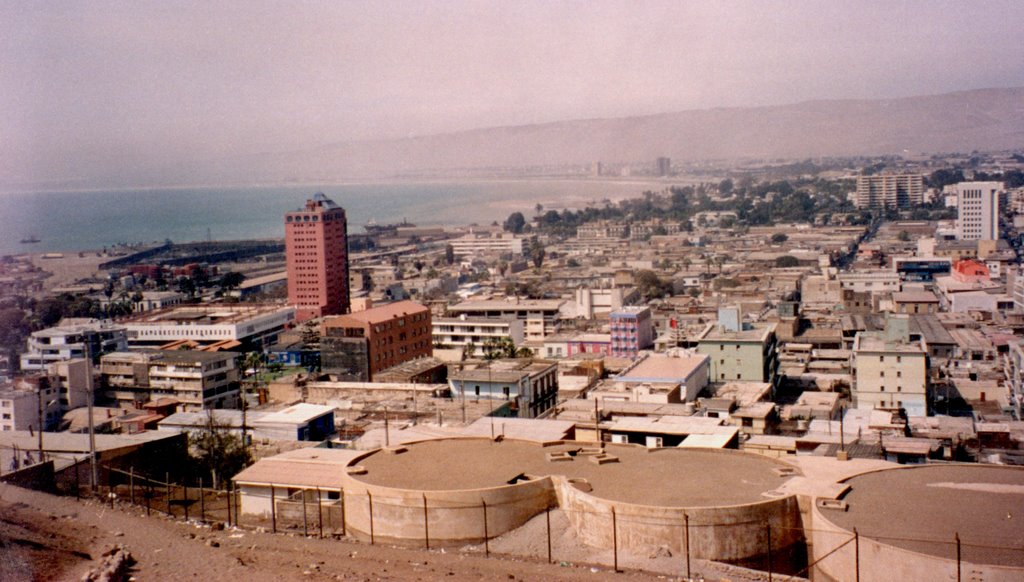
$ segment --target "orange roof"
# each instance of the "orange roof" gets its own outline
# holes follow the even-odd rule
[[[355,324],[374,324],[387,322],[395,318],[415,313],[429,313],[429,309],[423,305],[410,300],[405,300],[353,313],[325,319],[323,323],[324,327],[342,327]]]

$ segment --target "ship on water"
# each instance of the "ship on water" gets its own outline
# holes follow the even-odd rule
[[[23,238],[19,241],[22,244],[32,244],[41,242],[41,239],[40,239],[34,235],[30,235],[30,236]]]
[[[416,225],[407,221],[404,217],[401,223],[379,224],[377,221],[372,219],[364,224],[363,228],[368,235],[394,235],[399,227],[415,227]]]

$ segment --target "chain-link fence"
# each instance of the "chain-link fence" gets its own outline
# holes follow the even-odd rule
[[[833,578],[859,580],[864,569],[861,552],[865,544],[890,544],[951,561],[951,579],[964,580],[973,569],[968,556],[996,552],[1016,553],[1024,562],[1024,549],[1011,540],[1004,545],[964,540],[957,534],[950,540],[869,536],[838,530],[816,530],[774,519],[708,521],[707,514],[680,512],[670,519],[614,509],[560,508],[548,506],[509,521],[523,501],[456,500],[424,493],[419,498],[326,488],[299,489],[270,485],[269,516],[242,513],[240,491],[212,489],[199,478],[193,483],[173,482],[167,474],[163,480],[101,465],[101,484],[94,490],[88,485],[89,462],[81,462],[57,482],[60,493],[94,497],[108,504],[129,503],[146,509],[147,516],[158,513],[176,518],[248,528],[263,528],[273,533],[286,531],[321,538],[332,537],[377,544],[383,543],[430,548],[444,547],[467,553],[544,560],[550,563],[585,563],[609,566],[615,570],[643,569],[696,579],[709,561],[726,562],[760,571],[770,581],[802,579],[823,571]],[[822,543],[815,556],[809,556],[808,543]],[[587,544],[580,544],[580,528],[587,528]]]

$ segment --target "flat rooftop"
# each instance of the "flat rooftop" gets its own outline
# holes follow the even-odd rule
[[[577,451],[589,445],[571,442],[547,447],[537,442],[513,440],[493,441],[489,439],[452,439],[427,441],[406,445],[407,451],[397,455],[380,449],[357,462],[368,472],[352,476],[357,480],[381,486],[414,490],[460,490],[504,486],[521,474],[537,476],[561,475],[586,479],[593,488],[592,495],[609,500],[667,507],[698,507],[723,506],[762,502],[771,499],[761,494],[780,488],[790,477],[782,477],[773,469],[790,466],[762,456],[729,451],[671,448],[653,449],[632,445],[605,444],[606,452],[619,458],[617,462],[598,465],[579,455],[569,461],[553,462],[547,460],[546,453]]]
[[[678,357],[655,354],[647,357],[621,375],[615,377],[615,381],[632,382],[653,382],[684,381],[709,360],[709,356],[702,354]]]
[[[566,301],[559,299],[541,299],[537,300],[523,299],[515,300],[493,299],[479,300],[467,301],[450,307],[449,311],[453,312],[474,311],[557,311]]]
[[[848,505],[848,511],[820,510],[827,519],[851,532],[855,528],[862,535],[896,547],[949,559],[956,559],[955,535],[960,535],[963,561],[1024,568],[1024,527],[1020,510],[1024,505],[1024,469],[989,465],[930,465],[918,467],[866,473],[847,480],[851,490],[842,498]],[[912,540],[934,540],[932,543]]]
[[[271,304],[218,304],[214,305],[180,305],[158,310],[143,312],[129,319],[127,323],[131,325],[155,325],[173,323],[187,323],[208,325],[227,324],[234,324],[250,320],[259,317],[294,310],[294,308]]]
[[[777,324],[771,323],[745,323],[743,329],[736,331],[731,331],[715,324],[709,324],[705,330],[698,339],[701,341],[724,342],[757,342],[762,343],[766,341],[770,333],[774,332]]]

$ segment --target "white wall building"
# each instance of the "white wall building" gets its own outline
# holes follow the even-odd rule
[[[175,341],[189,340],[207,344],[223,341],[231,341],[258,346],[273,343],[281,331],[295,320],[295,308],[270,305],[225,304],[221,305],[184,305],[162,310],[148,312],[125,323],[128,342],[131,347],[157,346]]]
[[[861,332],[857,334],[853,345],[855,381],[852,394],[855,407],[859,409],[879,409],[896,411],[901,408],[905,409],[909,416],[926,416],[928,408],[927,389],[927,351],[923,340],[911,341],[909,337],[909,318],[892,315],[887,322],[887,329],[883,332]]]
[[[1002,188],[1002,184],[998,182],[965,182],[957,184],[958,202],[957,237],[961,240],[999,240],[999,193]]]
[[[60,325],[32,333],[27,342],[27,353],[21,355],[21,370],[45,371],[50,363],[79,358],[94,358],[104,353],[127,349],[126,336],[126,328],[121,325],[90,319],[63,319]]]

